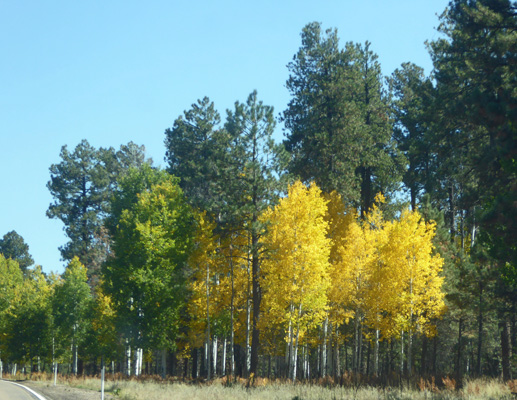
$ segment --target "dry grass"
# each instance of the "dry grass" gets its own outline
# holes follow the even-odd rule
[[[464,381],[461,389],[456,389],[456,382],[449,378],[443,378],[439,384],[433,379],[419,381],[416,388],[403,387],[397,388],[380,388],[369,386],[354,387],[350,386],[305,384],[301,383],[295,384],[258,378],[253,382],[254,386],[250,388],[246,380],[240,380],[229,385],[225,379],[217,379],[208,383],[192,382],[187,383],[171,379],[165,381],[156,376],[129,380],[120,375],[106,377],[105,390],[121,400],[164,400],[168,399],[187,400],[240,400],[244,399],[253,400],[349,400],[486,400],[508,400],[513,399],[511,392],[512,384],[517,385],[517,383],[504,384],[500,380],[483,378]],[[99,391],[100,387],[100,377],[80,377],[58,376],[58,384]],[[53,382],[52,374],[33,374],[31,380]]]

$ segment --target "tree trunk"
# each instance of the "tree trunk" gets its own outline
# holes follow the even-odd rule
[[[438,339],[436,335],[433,339],[433,345],[432,364],[432,374],[435,376],[437,373],[437,357]]]
[[[428,343],[428,339],[426,335],[424,333],[422,340],[422,347],[421,364],[421,368],[420,372],[423,377],[427,374],[427,361]]]
[[[209,265],[207,262],[206,269],[206,315],[207,323],[206,327],[205,350],[205,359],[206,373],[206,377],[209,381],[211,379],[211,375],[210,348],[210,328],[209,297]]]
[[[506,382],[512,379],[511,363],[512,353],[511,342],[510,321],[505,319],[500,323],[501,333],[501,340],[502,362],[503,380]]]
[[[247,292],[246,315],[246,369],[245,373],[247,378],[249,376],[251,368],[251,353],[252,349],[250,346],[250,337],[252,329],[251,322],[251,300],[250,293],[253,298],[253,301],[255,301],[254,285],[253,278],[253,264],[251,270],[251,288],[253,293],[250,292],[250,260],[252,264],[250,257],[252,257],[251,253],[248,253],[247,265],[248,287]]]
[[[234,300],[235,296],[234,283],[234,276],[233,253],[233,247],[230,242],[230,260],[231,282],[231,295],[230,318],[230,366],[231,376],[234,377],[235,375],[235,353],[234,344],[235,346],[234,340],[235,334],[234,329]]]
[[[358,372],[361,373],[363,372],[363,354],[364,356],[363,349],[363,340],[362,327],[362,323],[360,320],[359,327],[359,333],[358,331],[359,336],[358,363]]]
[[[460,317],[459,321],[458,332],[458,341],[457,346],[458,346],[456,363],[455,370],[456,368],[456,373],[457,381],[459,382],[461,378],[462,372],[461,364],[462,352],[462,346],[463,324],[463,317]]]
[[[412,330],[410,327],[408,334],[408,342],[407,361],[407,370],[408,376],[412,376],[412,371],[413,368],[412,363],[412,359],[413,335]]]
[[[401,343],[401,347],[400,362],[400,375],[403,376],[404,374],[404,331],[402,331],[401,334],[401,340],[400,338]]]
[[[328,316],[327,316],[323,324],[323,329],[321,349],[321,373],[320,371],[321,377],[325,377],[326,376],[327,364],[327,342],[328,320]]]
[[[293,356],[292,361],[292,381],[295,382],[297,377],[297,368],[298,348],[299,344],[300,324],[300,320],[302,312],[302,306],[300,303],[298,311],[298,316],[296,330],[295,343]]]
[[[166,375],[166,349],[162,349],[161,354],[161,373],[162,379],[165,379]]]
[[[245,366],[245,371],[246,377],[248,377],[250,373],[251,367],[251,349],[250,344],[251,322],[251,306],[249,297],[248,296],[247,304],[247,308],[246,336],[246,351],[245,355],[246,359]]]
[[[290,317],[289,321],[288,330],[288,340],[287,344],[285,360],[286,362],[287,372],[286,376],[290,379],[292,368],[293,344],[293,333],[292,318]],[[293,306],[292,304],[290,305],[291,309],[291,316],[292,314],[293,310]]]
[[[221,366],[222,376],[225,376],[226,374],[226,367],[227,349],[227,337],[224,338],[223,347],[222,363]]]
[[[456,232],[455,223],[455,211],[454,192],[454,188],[453,183],[451,183],[449,189],[449,215],[450,233],[450,237],[451,243],[454,243],[455,236]]]
[[[214,378],[216,375],[217,377],[217,354],[218,340],[217,336],[214,335],[212,342],[212,347],[213,355],[212,359],[213,363],[213,367],[212,369]]]
[[[192,377],[193,379],[197,379],[198,375],[198,349],[196,348],[195,347],[192,351]]]
[[[126,358],[126,364],[125,362],[126,370],[126,375],[129,376],[131,375],[131,347],[126,339],[126,354],[125,352]]]
[[[374,376],[378,377],[379,371],[379,355],[380,337],[380,333],[379,329],[375,329],[375,339],[374,358]]]
[[[364,219],[366,215],[372,206],[372,173],[369,167],[361,167],[361,175],[362,179],[361,186],[361,219],[365,220]]]
[[[359,319],[357,310],[355,315],[354,322],[354,342],[353,353],[352,368],[355,373],[359,373],[358,363],[359,365]]]
[[[256,230],[255,226],[257,222],[257,216],[254,213],[252,223],[252,278],[253,300],[253,312],[252,335],[251,351],[250,372],[256,375],[258,371],[260,330],[259,328],[260,312],[261,299],[262,297],[260,285],[260,267],[258,249],[258,233]]]
[[[134,371],[134,375],[136,376],[140,376],[142,367],[143,357],[143,349],[139,348],[137,348],[135,352]]]
[[[482,361],[483,327],[483,283],[481,279],[479,281],[479,299],[478,328],[477,359],[476,368],[476,372],[479,377],[483,376],[482,375],[482,365],[481,361]]]
[[[367,343],[367,353],[366,370],[366,375],[369,376],[370,374],[370,370],[371,352],[371,343],[369,340]]]
[[[340,350],[338,342],[336,338],[335,345],[335,352],[334,350],[335,358],[335,375],[336,379],[340,377],[341,377],[341,371],[340,354]]]

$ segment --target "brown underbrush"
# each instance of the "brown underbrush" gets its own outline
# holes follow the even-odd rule
[[[509,400],[514,398],[512,394],[517,388],[517,380],[505,383],[498,379],[488,378],[466,379],[459,383],[451,377],[435,377],[406,380],[399,379],[397,383],[391,381],[371,380],[360,376],[344,375],[339,379],[328,378],[294,383],[285,380],[261,378],[241,379],[218,378],[208,381],[202,379],[194,380],[184,380],[180,378],[171,378],[163,379],[159,376],[145,376],[128,378],[120,374],[106,374],[105,391],[121,400],[163,400],[167,399],[190,400],[200,399],[215,400],[231,400],[235,399],[264,400],[268,399],[289,400],[335,400],[339,399],[362,400],[378,399],[395,400],[480,400]],[[100,376],[58,376],[57,384],[96,391],[100,391]],[[53,382],[53,375],[44,373],[33,373],[30,380]],[[29,379],[21,375],[17,375],[17,379]]]

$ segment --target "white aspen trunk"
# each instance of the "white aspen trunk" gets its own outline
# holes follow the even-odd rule
[[[403,375],[404,373],[404,331],[402,331],[401,334],[401,351],[400,370],[400,374]]]
[[[292,363],[292,367],[291,369],[292,371],[291,378],[294,383],[296,381],[297,371],[298,341],[299,334],[299,330],[297,328],[297,332],[296,335],[294,339],[295,342],[293,347],[291,363]]]
[[[12,368],[12,375],[15,376],[16,376],[17,370],[17,363],[14,363],[14,364]]]
[[[295,342],[293,355],[292,362],[293,365],[292,370],[292,378],[293,382],[295,382],[297,377],[297,368],[298,350],[299,342],[300,324],[299,320],[300,321],[302,310],[302,305],[300,304],[298,312],[298,318],[296,330]]]
[[[140,376],[142,374],[143,360],[144,356],[143,358],[143,350],[141,347],[140,351],[140,355],[139,360],[140,360],[139,365],[139,372]]]
[[[226,364],[227,346],[227,339],[225,336],[223,343],[223,347],[222,364],[222,376],[225,376],[226,374]]]
[[[321,356],[321,377],[325,377],[326,376],[327,366],[327,342],[328,320],[328,316],[327,316],[324,322],[323,327],[323,332]]]
[[[73,349],[73,374],[76,375],[77,375],[78,371],[78,347],[75,343],[75,339],[74,338]]]
[[[326,339],[327,345],[326,344],[327,352],[326,361],[327,369],[326,374],[332,376],[334,375],[334,356],[332,338],[333,333],[332,330],[332,324],[327,324],[327,341]]]
[[[213,355],[212,360],[213,358],[213,372],[214,378],[217,374],[217,352],[218,340],[217,336],[214,335],[212,342],[212,347]]]
[[[230,324],[231,322],[230,333],[230,365],[231,377],[235,376],[235,361],[234,340],[235,335],[234,332],[234,298],[235,294],[234,289],[234,277],[233,254],[233,250],[232,243],[230,243],[230,260],[231,282],[231,316]]]
[[[471,249],[473,248],[475,243],[476,230],[475,211],[475,207],[476,209],[475,205],[472,212],[473,218],[471,233],[471,245],[470,243]]]
[[[131,347],[126,340],[126,372],[127,376],[130,376],[131,374]]]
[[[205,363],[207,375],[207,379],[210,380],[211,378],[211,372],[210,349],[210,329],[209,298],[209,266],[207,263],[206,268],[206,313],[207,323],[206,332],[205,355]]]
[[[293,339],[293,335],[292,318],[291,316],[289,320],[288,331],[288,338],[285,359],[285,363],[287,367],[287,377],[291,377],[292,360],[293,344],[292,346]],[[291,315],[292,315],[293,310],[293,306],[292,304],[290,305]]]
[[[140,376],[141,372],[143,355],[143,349],[139,348],[137,348],[135,354],[134,371],[134,375],[136,376]]]
[[[251,324],[251,305],[249,297],[248,296],[247,305],[247,313],[246,334],[246,376],[248,376],[251,365],[251,348],[250,344]]]
[[[307,365],[307,379],[310,379],[311,375],[311,363],[309,361],[309,348],[306,343],[305,346],[307,354],[307,361],[306,359]]]
[[[304,373],[304,377],[305,379],[309,379],[310,377],[310,372],[309,353],[309,349],[307,343],[304,346],[304,366],[305,364]]]
[[[353,353],[352,368],[355,373],[359,372],[359,367],[358,369],[359,361],[359,320],[358,313],[356,310],[354,321],[354,342]]]
[[[306,359],[306,351],[305,346],[302,346],[301,353],[302,351],[302,357],[301,355],[302,363],[302,375],[305,380],[306,377],[306,367],[305,363]]]

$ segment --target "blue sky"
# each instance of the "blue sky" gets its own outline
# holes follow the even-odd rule
[[[96,147],[117,147],[130,141],[144,145],[156,165],[164,165],[164,132],[180,114],[199,98],[209,96],[223,116],[236,100],[245,101],[250,92],[257,88],[259,97],[265,104],[274,106],[276,115],[285,109],[290,97],[285,84],[288,77],[287,65],[301,45],[300,33],[304,25],[313,21],[321,22],[324,28],[337,28],[341,43],[370,41],[372,50],[377,53],[384,74],[389,75],[404,62],[410,61],[431,72],[432,66],[424,41],[437,39],[438,16],[447,6],[447,0],[381,0],[259,1],[131,1],[58,1],[0,0],[0,218],[0,237],[13,229],[23,236],[36,263],[42,265],[45,272],[62,272],[64,266],[57,248],[67,242],[61,221],[48,219],[45,213],[52,199],[46,187],[50,164],[58,163],[61,146],[66,145],[72,150],[83,138]],[[275,138],[282,140],[282,129],[278,126]]]

